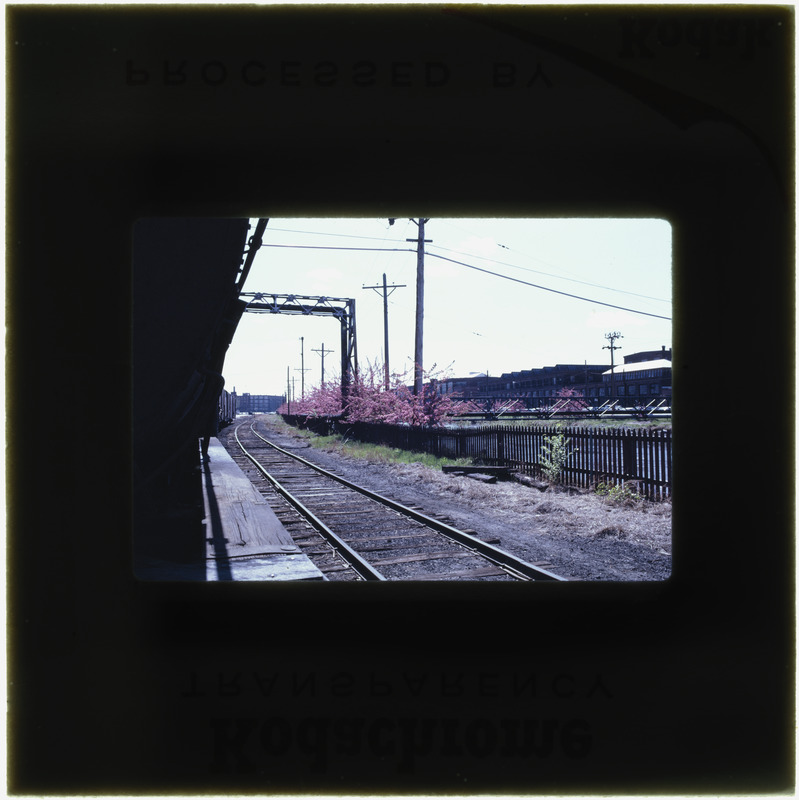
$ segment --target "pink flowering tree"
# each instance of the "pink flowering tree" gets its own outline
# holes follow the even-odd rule
[[[405,424],[416,426],[437,426],[445,417],[454,415],[462,410],[456,397],[439,392],[439,376],[434,367],[425,374],[425,384],[421,395],[414,395],[409,386],[410,374],[394,374],[387,388],[384,382],[384,371],[380,365],[370,364],[364,369],[360,369],[350,387],[346,403],[342,403],[340,386],[334,383],[315,389],[303,399],[293,401],[290,405],[291,413],[315,417],[345,415],[349,421],[374,423]],[[278,411],[283,414],[288,413],[288,404],[283,404]]]
[[[425,384],[421,395],[414,395],[410,387],[412,376],[408,373],[392,375],[389,387],[385,387],[382,367],[371,363],[359,376],[352,389],[347,406],[347,418],[352,421],[373,422],[382,422],[390,424],[406,424],[416,426],[434,426],[439,424],[444,417],[458,412],[455,399],[439,392],[439,375],[434,367],[425,374]]]
[[[553,407],[556,406],[558,411],[581,411],[586,409],[588,405],[584,398],[583,394],[577,390],[570,387],[562,387],[556,394],[554,398]]]
[[[298,400],[294,400],[290,403],[283,403],[277,411],[281,414],[293,414],[314,417],[337,417],[343,414],[341,387],[339,383],[334,382],[321,387],[315,388],[305,397]]]

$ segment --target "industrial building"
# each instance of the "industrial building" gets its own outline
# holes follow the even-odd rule
[[[505,373],[497,377],[482,375],[441,381],[439,389],[443,394],[456,394],[466,400],[523,400],[528,407],[546,406],[568,389],[590,402],[604,402],[612,398],[635,398],[636,402],[671,397],[671,350],[664,346],[658,351],[644,351],[624,356],[624,363],[611,370],[609,364],[561,364]]]
[[[659,351],[646,351],[625,356],[623,364],[603,373],[603,385],[607,397],[626,398],[638,403],[644,400],[648,402],[657,399],[671,399],[672,391],[672,375],[671,350],[664,347]]]
[[[235,408],[237,413],[267,413],[276,411],[285,401],[285,396],[281,395],[258,395],[247,393],[237,394],[234,389],[233,396],[234,394],[236,404]]]

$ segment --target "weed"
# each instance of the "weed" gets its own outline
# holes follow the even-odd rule
[[[570,441],[561,430],[560,426],[556,426],[557,434],[545,436],[542,447],[541,465],[544,475],[553,483],[558,480],[570,455],[577,452],[577,448],[569,449],[568,445]]]
[[[627,504],[637,503],[643,499],[642,496],[628,487],[620,485],[614,485],[602,482],[597,485],[595,492],[598,496],[607,498],[610,502],[622,505]]]

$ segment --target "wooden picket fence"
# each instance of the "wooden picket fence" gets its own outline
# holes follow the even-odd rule
[[[666,429],[580,427],[562,427],[557,430],[545,425],[518,426],[489,426],[429,429],[416,427],[365,423],[350,423],[340,420],[321,422],[307,420],[308,426],[318,429],[323,425],[326,432],[333,430],[350,438],[412,451],[429,453],[441,457],[473,459],[477,463],[493,466],[505,466],[534,477],[544,477],[542,465],[543,448],[546,438],[561,433],[567,438],[570,453],[559,478],[563,484],[586,488],[602,483],[617,486],[635,482],[637,492],[653,500],[662,500],[671,495],[672,454],[672,430]],[[289,423],[305,427],[302,418],[286,418]]]
[[[637,491],[651,500],[661,500],[671,495],[672,429],[601,428],[597,427],[563,427],[558,432],[547,426],[512,427],[502,426],[436,433],[440,440],[434,445],[436,454],[454,457],[469,457],[490,465],[507,466],[534,477],[544,477],[542,463],[545,440],[559,432],[567,438],[569,454],[559,480],[566,485],[588,488],[601,482],[616,486],[637,482]]]

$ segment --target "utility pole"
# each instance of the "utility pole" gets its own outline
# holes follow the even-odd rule
[[[325,355],[335,351],[330,350],[325,350],[325,346],[323,342],[321,348],[322,349],[313,349],[313,352],[321,353],[321,384],[324,389],[325,379],[324,361]]]
[[[291,367],[287,366],[287,387],[286,398],[288,410],[288,414],[291,415],[291,391],[290,372],[290,368]]]
[[[417,268],[415,338],[414,367],[415,378],[414,383],[414,395],[422,394],[423,380],[423,328],[424,306],[424,243],[433,241],[424,238],[424,226],[429,219],[420,218],[417,220],[411,219],[418,227],[418,238],[405,240],[417,243]]]
[[[407,285],[396,285],[392,284],[390,287],[387,284],[386,274],[384,272],[382,286],[384,313],[384,378],[385,388],[388,389],[390,384],[389,353],[388,314],[388,296],[397,288],[403,288]],[[363,286],[362,289],[368,289],[379,290],[381,286]],[[388,291],[389,287],[392,292]]]
[[[602,349],[609,349],[611,357],[611,400],[615,395],[615,376],[614,355],[614,351],[618,349],[623,349],[619,346],[615,346],[614,343],[616,339],[624,338],[619,332],[612,332],[605,335],[605,338],[611,343],[607,346],[604,345]]]
[[[301,368],[296,371],[301,371],[301,398],[304,399],[304,376],[305,372],[311,370],[307,370],[304,366],[304,337],[300,337],[301,345]]]

